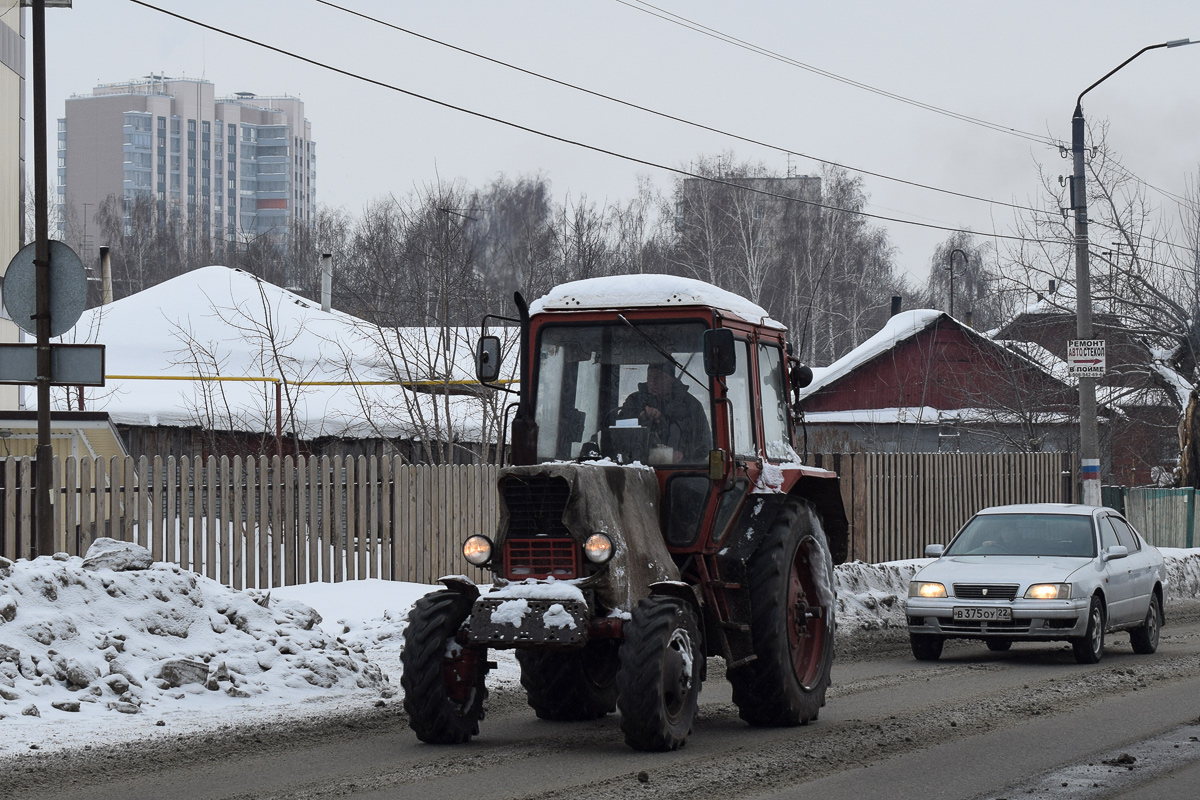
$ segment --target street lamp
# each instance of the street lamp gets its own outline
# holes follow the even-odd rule
[[[1089,264],[1086,189],[1084,162],[1084,136],[1085,126],[1081,103],[1084,95],[1148,50],[1175,47],[1195,43],[1188,39],[1180,39],[1144,47],[1081,92],[1078,98],[1072,121],[1072,138],[1073,176],[1071,186],[1071,200],[1075,218],[1076,281],[1077,309],[1077,338],[1083,340],[1091,340],[1093,335]],[[1097,506],[1101,504],[1100,472],[1096,410],[1096,378],[1082,376],[1078,377],[1080,416],[1080,462],[1083,504]]]
[[[962,254],[965,267],[969,264],[967,255],[961,248],[956,248],[949,253],[947,269],[949,273],[949,317],[954,318],[954,254]]]

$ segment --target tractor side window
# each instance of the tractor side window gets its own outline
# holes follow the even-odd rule
[[[735,350],[737,354],[737,370],[727,377],[728,396],[732,407],[735,456],[754,458],[758,455],[755,444],[750,368],[750,356],[749,343],[739,339],[735,344]]]
[[[779,347],[763,344],[758,346],[759,384],[762,401],[763,430],[766,455],[770,461],[798,461],[788,439],[787,415],[788,411],[782,353]]]

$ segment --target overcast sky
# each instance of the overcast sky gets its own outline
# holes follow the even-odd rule
[[[442,41],[653,109],[801,153],[902,179],[1007,202],[1028,203],[1038,197],[1037,164],[1058,175],[1071,168],[1040,136],[1068,142],[1075,98],[1082,90],[1145,45],[1200,35],[1200,4],[1193,0],[1165,2],[928,2],[655,0],[653,5],[778,54],[885,92],[1034,135],[1032,140],[917,107],[739,48],[645,12],[654,10],[636,0],[336,0],[343,5]],[[545,174],[556,196],[615,202],[632,197],[640,174],[668,188],[669,173],[499,125],[313,66],[189,24],[125,0],[76,0],[73,10],[47,10],[48,98],[51,131],[68,95],[89,93],[98,82],[118,82],[154,73],[211,80],[219,97],[239,91],[302,97],[318,148],[317,201],[355,213],[373,199],[435,181],[459,179],[478,188],[497,175]],[[789,168],[786,154],[651,116],[505,69],[308,0],[149,0],[158,5],[220,28],[448,103],[657,164],[684,167],[699,155],[732,150],[738,160],[757,160],[780,172]],[[1181,195],[1200,161],[1200,46],[1148,52],[1087,96],[1083,109],[1090,120],[1110,120],[1110,142],[1127,167],[1153,186]],[[981,232],[1010,230],[1012,210],[867,176],[870,213]],[[948,233],[896,222],[876,222],[887,229],[903,271],[924,282],[932,250]],[[815,174],[820,163],[793,157],[793,170]]]

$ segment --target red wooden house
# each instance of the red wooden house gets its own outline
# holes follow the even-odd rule
[[[936,452],[1016,452],[1073,450],[1078,439],[1076,392],[1065,376],[1065,364],[1034,344],[996,341],[935,310],[915,310],[894,315],[877,334],[828,367],[814,369],[814,379],[801,398],[809,451]]]

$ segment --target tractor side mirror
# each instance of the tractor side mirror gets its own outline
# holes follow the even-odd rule
[[[796,362],[791,367],[789,371],[789,378],[792,389],[795,392],[810,385],[813,379],[813,373],[810,367]]]
[[[710,376],[726,376],[732,374],[736,371],[736,355],[734,338],[732,330],[726,329],[709,329],[703,333],[704,365],[706,374]]]
[[[476,358],[476,376],[480,383],[491,383],[497,380],[500,374],[501,360],[501,342],[498,336],[487,335],[481,337],[477,345]]]
[[[715,449],[709,451],[709,466],[708,470],[710,479],[715,482],[724,480],[726,473],[726,457],[725,450]]]

